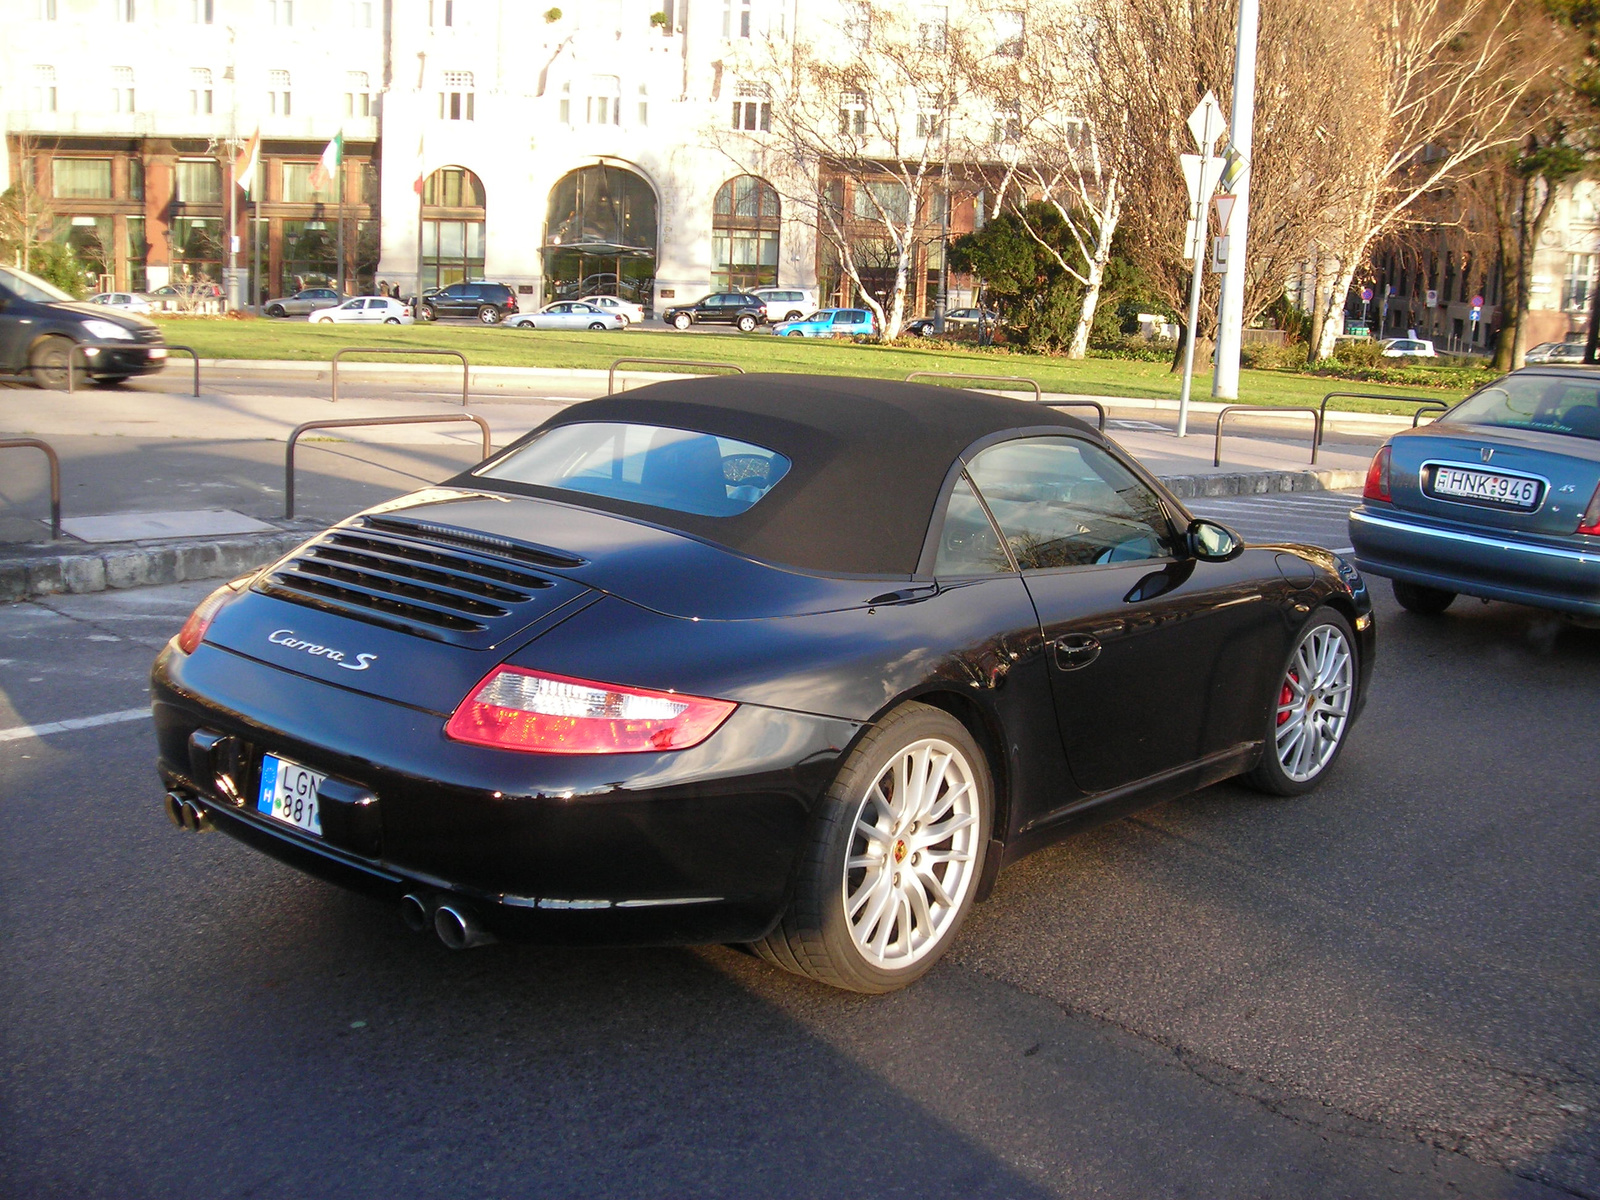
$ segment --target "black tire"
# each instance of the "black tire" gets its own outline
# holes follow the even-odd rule
[[[747,314],[737,318],[736,325],[739,330],[747,333],[753,331],[758,323],[756,318]]]
[[[382,322],[386,325],[398,325],[401,323],[399,318],[391,317],[386,319]]]
[[[804,335],[802,331],[798,330],[790,330],[784,335],[788,337],[803,337]]]
[[[49,336],[42,339],[31,348],[29,355],[29,364],[33,381],[38,388],[53,390],[64,390],[68,387],[74,344],[69,338],[61,336]]]
[[[487,325],[498,324],[502,315],[498,308],[488,305],[484,305],[479,308],[476,315],[480,323]]]
[[[593,321],[588,326],[589,331],[604,331],[607,327],[605,323],[600,321]]]
[[[692,323],[692,319],[687,313],[678,313],[672,320],[672,324],[675,329],[682,331],[689,329]]]
[[[804,314],[798,310],[792,310],[787,313],[784,319],[792,321],[802,319]]]
[[[890,713],[852,748],[814,815],[809,845],[797,867],[792,900],[775,930],[752,947],[768,962],[839,988],[867,993],[885,993],[908,985],[930,970],[952,943],[973,903],[993,823],[993,787],[987,760],[967,729],[944,710],[909,702]],[[919,798],[913,794],[884,797],[902,808],[899,816],[880,800],[882,781],[904,754],[914,755],[921,746],[950,750],[927,802],[907,813]],[[870,958],[856,939],[878,940],[880,934],[890,955],[906,962],[889,966]],[[930,842],[926,831],[969,818],[946,836]],[[859,831],[865,826],[880,827],[890,825],[876,842]],[[921,831],[914,820],[919,811],[935,814]],[[856,925],[846,905],[859,898]],[[876,859],[880,867],[848,865]],[[926,940],[913,947],[920,926]],[[921,894],[921,911],[915,909],[915,894]],[[951,786],[951,771],[962,785]]]
[[[432,322],[436,320],[436,313],[433,307],[426,305],[421,305],[418,310],[418,317],[423,321],[428,322]]]
[[[1345,616],[1330,608],[1321,608],[1304,625],[1276,681],[1264,715],[1264,745],[1260,763],[1242,778],[1251,787],[1274,796],[1304,795],[1318,786],[1335,764],[1347,741],[1350,722],[1359,707],[1360,668],[1354,634]],[[1322,656],[1320,637],[1341,640],[1346,663],[1342,672],[1329,671],[1326,681],[1314,680],[1309,688],[1302,682],[1308,665]],[[1297,761],[1296,754],[1304,746],[1306,758]],[[1300,689],[1312,693],[1303,700]]]
[[[276,318],[283,318],[288,315],[283,306],[278,304],[272,304],[267,307],[265,311],[265,316]]]
[[[1423,585],[1394,580],[1392,586],[1394,597],[1402,608],[1411,613],[1424,616],[1435,616],[1441,614],[1452,604],[1457,594],[1446,590]]]

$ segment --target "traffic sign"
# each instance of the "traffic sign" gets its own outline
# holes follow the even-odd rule
[[[1439,295],[1436,289],[1426,289],[1425,294],[1425,306],[1429,308],[1438,307]]]
[[[1187,122],[1197,147],[1203,152],[1210,153],[1215,143],[1226,131],[1226,125],[1219,102],[1213,92],[1208,90],[1190,115]]]
[[[1179,160],[1186,180],[1191,206],[1202,206],[1215,189],[1224,159],[1194,154],[1182,154]]]
[[[1226,236],[1213,237],[1212,260],[1212,269],[1214,273],[1223,274],[1228,270],[1229,244],[1231,240]]]
[[[1231,215],[1237,200],[1237,195],[1224,193],[1214,196],[1212,201],[1218,220],[1219,234],[1227,235]]]
[[[1374,290],[1370,287],[1364,287],[1360,294],[1363,302],[1370,302],[1374,297]]]
[[[1475,309],[1481,309],[1484,303],[1484,297],[1481,295],[1474,295],[1471,300],[1471,306]]]

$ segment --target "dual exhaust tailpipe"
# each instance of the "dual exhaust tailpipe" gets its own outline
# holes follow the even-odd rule
[[[214,827],[207,812],[193,799],[174,789],[165,794],[163,802],[164,809],[169,819],[177,828],[194,833],[211,832]]]
[[[479,924],[470,911],[452,901],[434,902],[421,895],[409,892],[401,900],[401,915],[407,926],[416,932],[425,932],[431,928],[445,946],[453,950],[463,950],[494,943],[497,939]]]

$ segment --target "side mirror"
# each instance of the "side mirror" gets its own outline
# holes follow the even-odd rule
[[[1237,557],[1244,550],[1244,542],[1238,535],[1219,523],[1203,518],[1193,520],[1187,530],[1187,541],[1191,554],[1199,560],[1211,562],[1225,562]]]

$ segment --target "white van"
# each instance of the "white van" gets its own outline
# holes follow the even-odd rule
[[[773,324],[783,321],[802,319],[811,315],[818,307],[814,292],[804,289],[766,287],[750,289],[748,293],[757,297],[763,302],[766,319]]]

